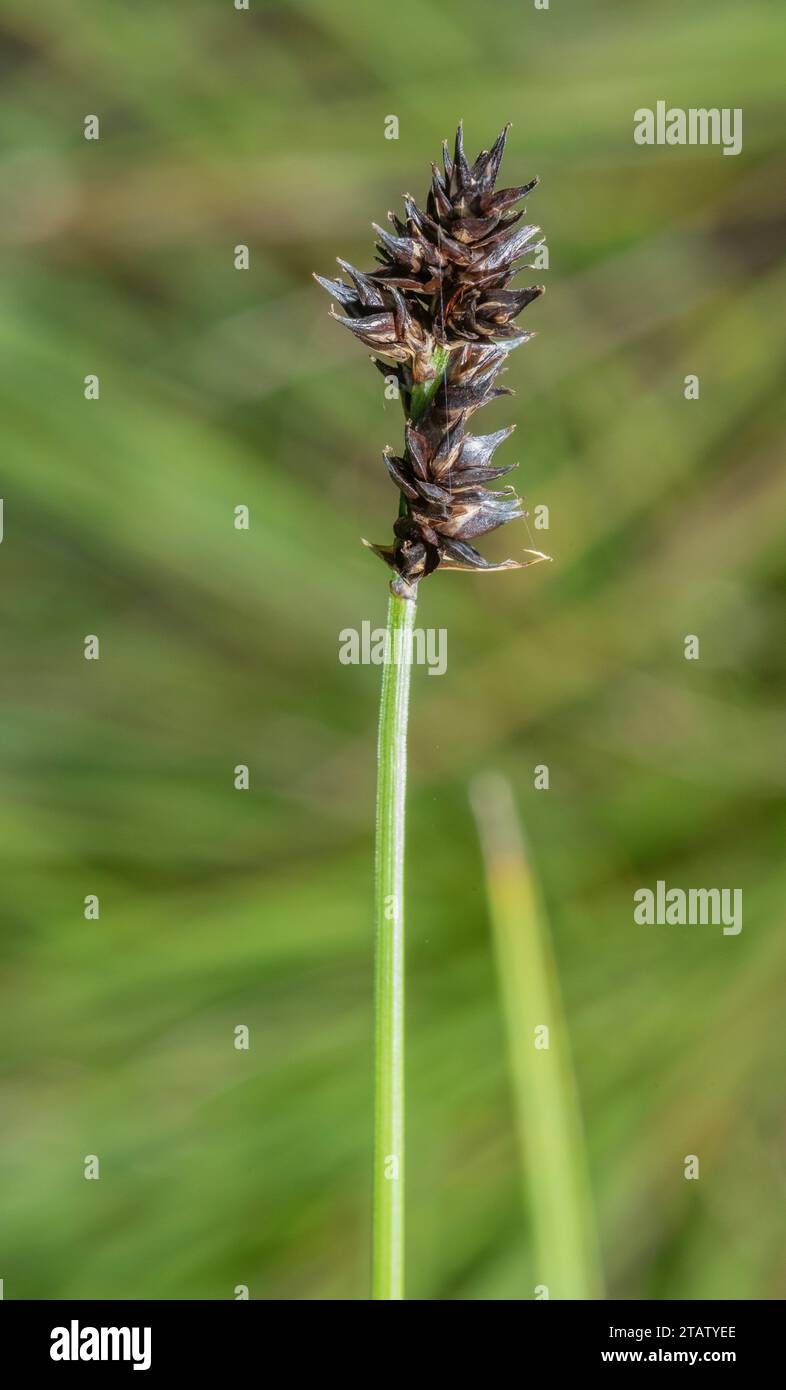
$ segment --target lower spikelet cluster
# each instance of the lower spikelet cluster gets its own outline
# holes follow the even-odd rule
[[[504,129],[490,151],[484,149],[470,168],[464,154],[462,129],[459,125],[452,159],[445,144],[443,171],[434,166],[425,212],[405,194],[405,221],[389,213],[395,235],[377,226],[377,268],[365,274],[339,259],[345,279],[316,278],[342,309],[334,316],[374,351],[374,364],[387,376],[396,375],[406,416],[405,443],[401,457],[386,449],[385,462],[402,498],[392,545],[370,547],[397,572],[391,587],[403,597],[413,598],[419,580],[439,568],[489,571],[516,568],[546,557],[531,551],[529,561],[490,565],[470,542],[525,513],[513,488],[489,489],[486,485],[511,471],[517,465],[495,466],[493,452],[512,433],[514,426],[486,435],[470,435],[467,424],[476,410],[509,390],[496,384],[509,351],[534,335],[519,331],[512,320],[544,290],[539,285],[513,291],[508,285],[524,266],[520,262],[542,244],[538,227],[522,223],[523,212],[512,209],[539,181],[495,193],[494,189],[509,127]]]

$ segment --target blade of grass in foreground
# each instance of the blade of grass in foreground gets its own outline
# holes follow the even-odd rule
[[[534,1285],[539,1297],[555,1299],[592,1299],[604,1297],[582,1125],[568,1039],[548,927],[509,782],[502,775],[490,774],[477,778],[471,786],[471,799],[482,847],[501,998],[505,1019],[526,1205],[529,1209],[534,1249]]]

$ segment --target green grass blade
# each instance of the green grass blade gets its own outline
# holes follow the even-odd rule
[[[533,1232],[535,1296],[556,1299],[592,1299],[604,1296],[581,1118],[557,974],[545,913],[519,821],[511,786],[502,775],[485,775],[472,783],[471,798],[482,846],[502,1005],[505,1019],[525,1196]]]

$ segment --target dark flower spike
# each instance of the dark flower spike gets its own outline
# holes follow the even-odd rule
[[[536,178],[516,187],[494,191],[510,125],[470,165],[465,154],[463,126],[459,125],[452,154],[443,142],[443,172],[434,163],[425,208],[405,193],[403,219],[389,212],[392,233],[375,223],[377,266],[366,273],[339,259],[346,281],[314,276],[342,309],[333,316],[373,350],[372,362],[384,375],[396,377],[407,419],[403,456],[385,449],[384,462],[402,498],[392,545],[379,546],[364,542],[396,572],[392,588],[403,597],[413,597],[419,580],[439,568],[488,572],[524,567],[548,558],[536,550],[523,552],[531,558],[491,564],[469,542],[526,513],[512,487],[493,490],[483,486],[512,471],[516,464],[494,465],[489,461],[514,427],[475,437],[466,431],[472,415],[488,402],[512,392],[498,383],[508,353],[531,337],[513,323],[520,313],[544,292],[541,285],[510,289],[526,258],[544,243],[538,227],[522,221],[524,209],[515,207],[538,183]]]

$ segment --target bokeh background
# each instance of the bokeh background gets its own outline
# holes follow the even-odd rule
[[[515,397],[485,411],[486,429],[519,423],[507,450],[528,505],[549,505],[551,529],[490,541],[488,554],[535,543],[556,561],[513,576],[438,575],[423,586],[418,622],[449,630],[447,675],[413,675],[409,863],[409,1296],[428,1299],[532,1298],[532,1220],[521,1197],[510,1082],[479,848],[467,791],[477,774],[500,768],[512,781],[546,904],[576,1065],[607,1288],[615,1298],[784,1297],[784,1234],[784,612],[783,331],[783,14],[771,3],[521,3],[252,0],[248,14],[223,1],[5,0],[2,21],[2,363],[3,465],[2,932],[0,1266],[6,1298],[228,1298],[245,1282],[252,1298],[365,1299],[368,1288],[371,1114],[371,851],[378,668],[339,665],[338,631],[385,618],[386,574],[358,539],[387,540],[397,501],[380,459],[403,425],[363,350],[332,322],[309,272],[371,259],[371,225],[408,190],[422,195],[441,141],[463,116],[472,155],[512,120],[503,183],[543,178],[528,210],[549,234],[548,293],[526,317],[540,335],[510,359]],[[744,152],[634,146],[632,112],[657,103],[744,108]],[[676,886],[742,887],[744,929],[633,927],[632,892],[661,878]],[[683,1180],[683,1157],[701,1156],[701,1181]],[[100,141],[82,139],[85,114],[101,117]],[[84,636],[100,635],[100,662],[83,660]],[[700,661],[683,660],[684,635],[700,635]],[[100,1156],[101,1181],[84,1181],[84,1155]],[[235,764],[249,764],[250,791],[232,788]],[[100,895],[100,921],[83,919],[85,894]],[[82,397],[88,372],[100,374],[100,401]],[[683,399],[685,374],[699,374],[700,400]],[[235,1025],[249,1025],[250,1051],[234,1050]],[[250,270],[233,269],[237,243],[250,246]],[[236,504],[251,510],[249,532],[233,529]],[[539,763],[550,765],[550,791],[532,786]],[[400,118],[400,139],[384,139],[386,115]]]

